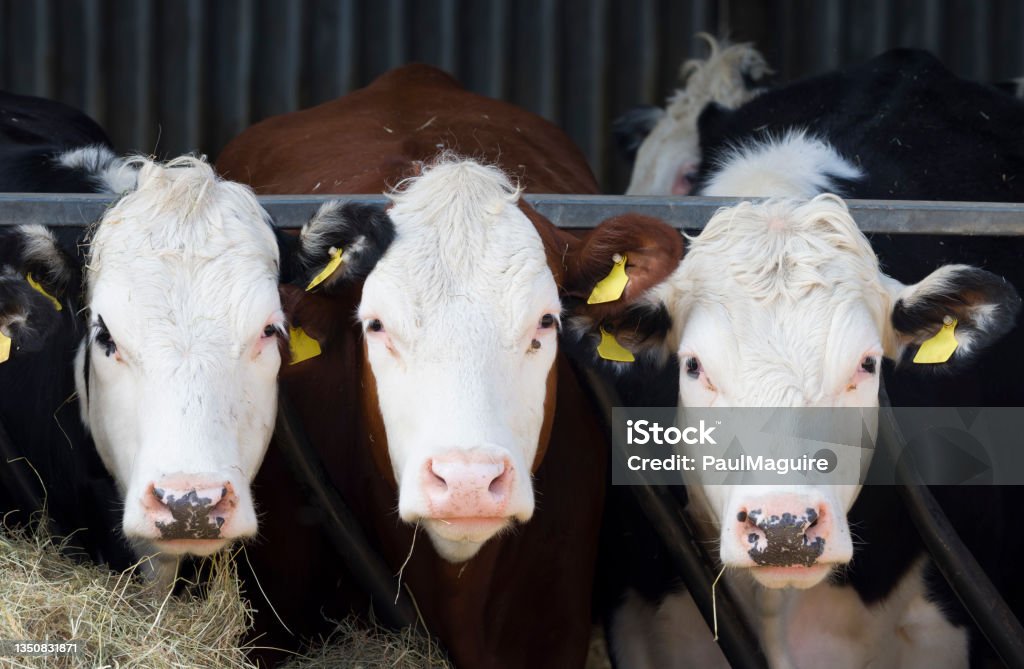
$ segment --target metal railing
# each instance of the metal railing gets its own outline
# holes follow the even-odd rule
[[[863,232],[871,234],[957,235],[980,236],[1017,236],[1024,233],[1024,204],[1003,203],[866,200],[847,200],[851,213]],[[681,229],[698,231],[717,209],[741,202],[739,198],[695,197],[647,197],[526,194],[523,198],[555,224],[568,229],[592,228],[609,217],[630,213],[657,217]],[[87,226],[99,219],[105,209],[113,200],[110,196],[81,194],[32,194],[0,193],[0,225],[35,223],[59,227]],[[273,218],[276,227],[288,229],[301,227],[323,202],[331,200],[354,201],[385,204],[388,200],[384,196],[274,195],[259,197],[260,202]]]

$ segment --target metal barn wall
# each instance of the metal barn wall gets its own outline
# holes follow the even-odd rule
[[[107,129],[119,149],[170,155],[193,150],[215,156],[228,140],[249,124],[267,116],[312,105],[359,87],[393,66],[410,61],[432,62],[455,74],[472,90],[511,101],[561,124],[584,151],[608,192],[622,192],[629,172],[612,148],[607,127],[615,116],[637,103],[661,103],[672,90],[680,62],[704,51],[692,36],[698,29],[757,42],[784,80],[863,60],[891,46],[919,46],[934,51],[958,74],[981,80],[997,80],[1024,74],[1024,0],[393,0],[0,0],[0,88],[55,98],[84,109]]]

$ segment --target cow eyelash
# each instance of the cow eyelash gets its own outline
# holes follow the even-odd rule
[[[98,316],[96,322],[93,326],[94,332],[93,341],[103,349],[106,356],[109,357],[117,353],[117,346],[111,336],[102,316]]]

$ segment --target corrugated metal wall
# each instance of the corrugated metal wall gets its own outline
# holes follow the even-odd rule
[[[961,75],[987,81],[1024,74],[1024,0],[540,0],[0,0],[0,88],[56,98],[84,109],[108,129],[118,148],[168,155],[197,150],[213,156],[239,131],[260,118],[324,101],[358,87],[395,65],[414,60],[434,63],[452,72],[474,91],[512,101],[561,124],[584,150],[609,192],[621,192],[629,174],[609,143],[609,120],[637,103],[660,103],[672,89],[679,62],[702,49],[692,38],[694,31],[729,32],[736,40],[756,40],[784,80],[864,59],[893,45],[928,47]]]

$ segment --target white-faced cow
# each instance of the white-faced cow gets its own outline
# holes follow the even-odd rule
[[[407,66],[384,75],[368,87],[315,108],[266,120],[245,132],[225,149],[217,168],[268,192],[327,193],[389,193],[388,208],[326,204],[301,233],[301,259],[312,290],[290,289],[284,303],[295,324],[320,342],[322,354],[282,371],[283,390],[295,404],[313,444],[372,541],[412,593],[428,630],[442,641],[460,667],[581,666],[589,643],[592,580],[604,489],[607,441],[597,424],[595,410],[558,344],[562,297],[586,295],[613,264],[611,246],[628,250],[634,291],[664,277],[682,253],[677,231],[659,222],[629,216],[608,222],[582,240],[559,230],[522,201],[521,192],[595,193],[597,187],[580,153],[559,129],[526,111],[467,92],[446,74],[425,66]],[[329,548],[291,511],[303,501],[282,499],[291,490],[275,489],[264,527],[267,541],[285,541],[303,552],[308,582],[289,577],[288,590],[307,593],[299,607],[278,606],[285,623],[308,631],[311,600],[331,611],[346,605],[335,584],[345,579]],[[286,565],[255,564],[270,574]]]
[[[809,200],[777,200],[759,204],[745,203],[717,212],[699,236],[690,239],[686,256],[675,273],[634,305],[622,305],[617,328],[622,342],[639,348],[662,346],[680,359],[679,404],[688,407],[877,407],[882,358],[904,362],[950,318],[956,318],[959,347],[945,365],[965,366],[974,356],[1013,327],[1020,303],[1017,292],[1002,278],[968,265],[946,265],[911,286],[902,284],[882,274],[875,253],[839,198],[826,194]],[[856,484],[809,486],[690,486],[690,511],[706,539],[718,545],[718,557],[737,588],[770,588],[744,597],[772,666],[811,667],[829,657],[867,662],[873,652],[891,661],[902,653],[885,645],[897,629],[905,630],[907,653],[943,661],[951,655],[966,661],[967,640],[934,608],[924,609],[925,589],[918,567],[906,588],[891,595],[881,615],[859,600],[852,590],[840,595],[825,579],[855,558],[854,536],[846,517],[860,490]],[[612,626],[614,651],[627,666],[660,666],[649,653],[666,652],[677,664],[685,658],[716,656],[709,637],[687,649],[670,642],[657,652],[635,629],[658,626],[651,620],[693,609],[684,592],[649,604],[635,592],[628,595]],[[790,528],[768,522],[773,517],[795,519],[804,551],[773,551],[773,542],[787,542]],[[664,322],[666,313],[672,324],[663,341],[631,322]],[[815,589],[811,595],[796,595],[782,588]],[[859,443],[859,433],[838,441]],[[929,635],[944,635],[940,644]],[[649,656],[653,665],[638,662]]]
[[[274,426],[276,411],[276,378],[281,359],[278,344],[286,332],[278,291],[278,247],[267,216],[248,187],[219,179],[204,160],[184,156],[165,165],[139,158],[138,187],[107,210],[91,234],[85,274],[86,335],[76,358],[76,379],[82,416],[123,497],[122,532],[145,552],[160,551],[162,555],[210,554],[236,539],[254,536],[258,522],[249,486],[261,463]]]
[[[1024,183],[1018,177],[1024,165],[1024,105],[994,88],[954,77],[931,56],[919,51],[895,50],[862,64],[767,91],[733,110],[712,103],[701,112],[698,124],[702,163],[694,182],[694,195],[807,198],[829,191],[853,198],[997,201],[1024,202]],[[897,499],[885,488],[868,488],[849,513],[865,543],[853,546],[853,563],[831,579],[849,588],[819,586],[802,596],[788,594],[785,617],[755,616],[766,629],[784,617],[788,623],[765,633],[763,640],[776,662],[792,662],[814,644],[794,640],[812,614],[837,629],[847,622],[847,636],[819,636],[822,658],[859,657],[871,652],[893,663],[925,637],[912,631],[901,637],[900,612],[912,611],[921,616],[922,626],[956,624],[924,658],[946,655],[946,662],[966,663],[965,615],[923,556],[922,546]],[[977,356],[972,366],[960,365],[952,375],[894,373],[886,378],[888,394],[896,404],[939,405],[1020,404],[1020,329],[1000,319],[999,327],[1012,331],[994,353]],[[910,283],[939,265],[964,258],[1006,271],[1014,283],[1021,281],[1013,243],[953,238],[902,240],[879,237],[871,240],[893,276]],[[981,490],[936,490],[948,513],[994,579],[1014,548],[994,539],[1011,519],[1003,510],[1019,506],[1016,493],[992,487]],[[647,585],[645,596],[632,602],[650,613],[665,591],[664,585]],[[652,137],[648,148],[666,162],[690,159]],[[986,275],[964,270],[959,277],[991,283]],[[965,509],[980,507],[992,509],[980,520]],[[787,333],[768,339],[774,347],[785,346]],[[687,377],[684,372],[679,396],[686,402]],[[665,601],[662,616],[675,609],[671,598]],[[702,371],[717,385],[717,380],[701,359]],[[795,601],[806,605],[804,618],[797,615]],[[850,643],[860,644],[862,651],[846,653]],[[909,327],[913,321],[893,320],[894,326]],[[736,550],[723,543],[723,557]],[[818,521],[811,534],[828,525]],[[727,514],[724,501],[716,513]],[[938,608],[922,602],[943,602]]]

